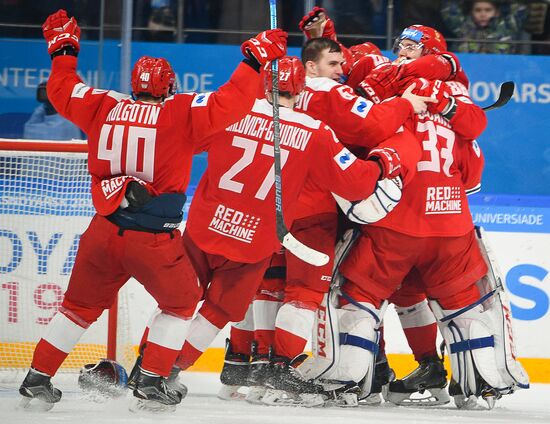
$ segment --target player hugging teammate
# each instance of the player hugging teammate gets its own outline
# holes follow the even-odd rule
[[[278,29],[264,32],[242,44],[244,59],[227,84],[211,95],[175,94],[174,74],[167,60],[147,57],[139,59],[132,74],[133,97],[87,87],[76,74],[80,29],[62,10],[50,16],[43,26],[53,67],[47,89],[57,110],[88,134],[92,194],[97,213],[82,239],[64,303],[37,346],[31,368],[20,389],[26,403],[36,398],[51,407],[62,395],[49,381],[81,335],[112,302],[119,288],[133,276],[153,295],[159,306],[143,336],[139,355],[128,382],[135,398],[133,409],[172,410],[188,392],[177,376],[196,361],[228,322],[234,322],[227,344],[220,397],[273,405],[377,404],[384,398],[399,405],[415,404],[416,392],[431,394],[421,401],[425,406],[446,403],[452,394],[458,407],[474,407],[480,397],[491,407],[500,396],[528,386],[528,378],[515,356],[506,296],[481,232],[473,226],[466,195],[479,189],[484,159],[476,140],[486,126],[485,113],[468,98],[468,79],[438,31],[418,24],[404,29],[393,47],[398,57],[393,63],[368,42],[348,49],[338,42],[333,24],[322,8],[314,8],[299,24],[308,38],[300,59],[286,56],[286,33]],[[394,303],[419,368],[397,381],[384,354],[383,318],[388,302]],[[274,209],[281,199],[286,226],[300,242],[328,256],[328,263],[318,267],[302,261],[294,243],[281,250]],[[208,151],[208,165],[193,199],[184,233],[178,232],[193,153]],[[125,379],[117,363],[86,367],[81,378],[84,387],[94,386],[97,376]],[[443,336],[452,371],[450,387],[436,344],[437,326]],[[273,173],[275,121],[280,125],[280,180]],[[278,60],[278,88],[274,87],[269,61]],[[302,354],[313,329],[313,358]],[[138,155],[137,140],[146,140],[143,155]],[[278,181],[283,180],[282,200],[275,192]],[[238,395],[238,388],[248,386],[248,395]],[[265,65],[263,85],[258,71]],[[205,301],[194,316],[199,299]]]

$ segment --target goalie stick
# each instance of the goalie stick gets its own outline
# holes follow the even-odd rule
[[[507,81],[502,83],[500,88],[499,95],[496,101],[492,104],[488,106],[481,108],[485,111],[496,109],[501,107],[507,104],[513,95],[515,88],[515,83],[511,81]]]
[[[272,94],[273,116],[274,167],[275,193],[276,231],[279,240],[285,248],[302,260],[312,265],[319,266],[325,265],[329,260],[328,256],[305,245],[295,238],[289,231],[284,223],[282,203],[282,185],[281,170],[280,147],[279,103],[278,80],[278,60],[271,61],[272,75]],[[270,0],[270,11],[271,29],[277,29],[277,19],[276,0]]]

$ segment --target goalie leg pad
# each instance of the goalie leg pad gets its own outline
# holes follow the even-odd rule
[[[495,296],[489,293],[477,302],[459,310],[443,310],[436,301],[429,301],[436,317],[450,355],[453,378],[457,381],[466,396],[481,396],[484,391],[494,389],[499,395],[511,393],[517,388],[528,388],[528,378],[518,361],[505,353],[509,347],[507,337],[504,332],[508,321],[502,317],[502,305],[497,301],[492,302],[492,308],[486,309],[484,305],[488,298]]]

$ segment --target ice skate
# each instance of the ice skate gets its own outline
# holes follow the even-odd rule
[[[262,403],[269,405],[284,406],[303,406],[307,407],[322,406],[327,399],[323,386],[304,379],[294,365],[303,361],[303,355],[299,355],[298,357],[292,360],[288,358],[280,356],[275,356],[271,359],[272,373],[265,381],[266,391],[262,399]]]
[[[168,412],[175,411],[176,405],[180,403],[183,397],[183,393],[167,384],[166,378],[147,372],[140,368],[136,381],[136,387],[133,392],[135,398],[130,408],[131,412],[136,412],[142,410],[154,412]]]
[[[447,373],[444,368],[443,361],[437,356],[433,356],[422,360],[417,368],[408,375],[402,379],[391,382],[388,388],[387,400],[397,405],[408,406],[433,406],[447,404],[450,400],[449,396],[445,389],[447,385]]]
[[[223,368],[220,375],[220,379],[222,386],[218,393],[218,398],[225,400],[244,400],[246,396],[242,389],[248,385],[247,380],[250,362],[250,356],[246,354],[236,353],[232,352],[232,346],[230,340],[226,338],[226,348]]]
[[[471,410],[493,409],[497,400],[501,398],[502,394],[495,389],[489,386],[485,382],[481,382],[480,397],[486,402],[486,406],[478,402],[478,397],[474,395],[465,396],[459,384],[452,377],[449,386],[449,395],[453,397],[455,405],[458,409]],[[479,374],[475,377],[481,380]]]
[[[266,391],[265,382],[272,372],[272,368],[269,359],[269,354],[262,355],[260,354],[255,354],[255,347],[254,344],[252,349],[253,355],[250,364],[247,380],[247,385],[249,386],[249,390],[246,396],[246,401],[253,404],[262,404],[262,399]]]
[[[332,384],[328,382],[323,382],[323,387],[325,391],[325,395],[327,399],[324,406],[330,407],[334,406],[346,408],[355,407],[359,407],[359,400],[361,389],[359,384],[352,382],[344,385],[341,383]]]
[[[58,389],[53,387],[50,381],[52,377],[31,368],[20,387],[19,392],[23,397],[16,408],[34,411],[47,411],[53,408],[54,404],[60,401],[63,393]]]
[[[389,366],[389,365],[386,359],[376,364],[374,378],[370,392],[365,398],[360,395],[359,400],[360,404],[364,405],[373,406],[380,405],[383,399],[386,399],[388,390],[389,383],[395,380],[395,373]]]

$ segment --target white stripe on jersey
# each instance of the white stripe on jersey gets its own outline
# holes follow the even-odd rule
[[[318,129],[321,125],[321,121],[314,119],[307,115],[303,113],[295,111],[289,108],[281,107],[279,110],[280,118],[285,121],[300,124],[308,128],[314,129]],[[272,105],[265,99],[257,99],[253,105],[252,112],[269,116],[271,117],[273,112]]]
[[[326,91],[326,92],[330,91],[333,87],[343,85],[327,77],[306,77],[306,86],[316,91]]]
[[[84,83],[77,83],[73,88],[71,95],[71,97],[82,98],[83,98],[86,93],[90,90],[90,87],[85,85]]]

